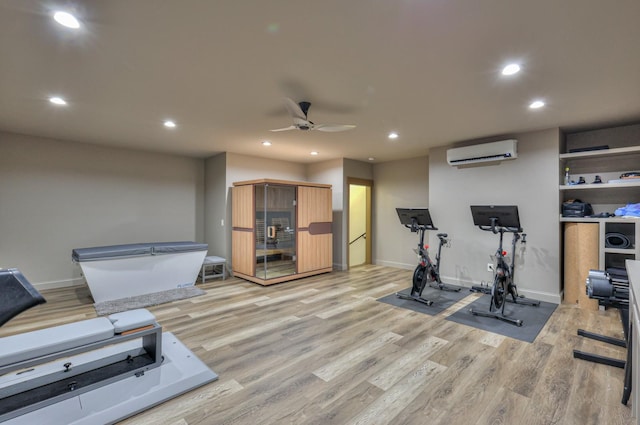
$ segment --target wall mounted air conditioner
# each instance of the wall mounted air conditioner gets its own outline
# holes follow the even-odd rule
[[[453,166],[477,163],[513,159],[517,158],[517,139],[506,140],[469,146],[449,149],[447,151],[447,160],[448,164]]]

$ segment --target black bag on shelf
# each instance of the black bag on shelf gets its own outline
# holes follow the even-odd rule
[[[593,215],[593,209],[591,204],[582,202],[579,200],[575,200],[571,202],[567,202],[563,203],[562,210],[562,217],[587,217]]]

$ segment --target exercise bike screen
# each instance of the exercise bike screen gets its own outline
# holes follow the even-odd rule
[[[486,226],[490,227],[492,225],[491,220],[493,218],[497,218],[496,226],[500,227],[515,228],[520,228],[520,224],[517,206],[499,206],[490,205],[486,206],[470,206],[473,219],[475,226]]]
[[[397,213],[402,224],[407,225],[412,225],[412,219],[416,220],[415,224],[425,226],[432,226],[433,224],[430,214],[428,209],[396,208]]]

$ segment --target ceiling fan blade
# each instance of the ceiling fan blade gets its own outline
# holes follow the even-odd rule
[[[298,118],[306,121],[307,120],[307,116],[306,115],[298,104],[289,98],[285,98],[285,106],[287,110],[292,118]]]
[[[293,130],[297,128],[293,125],[285,128],[275,129],[269,130],[273,132],[278,132],[282,131]]]
[[[356,125],[343,125],[323,124],[319,124],[314,126],[314,130],[317,130],[327,132],[337,132],[344,131],[352,129],[356,127]]]

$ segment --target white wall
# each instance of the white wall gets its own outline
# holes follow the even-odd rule
[[[79,268],[71,262],[71,253],[74,248],[143,242],[192,240],[203,241],[204,225],[204,161],[195,159],[130,150],[106,148],[92,145],[4,133],[0,133],[0,267],[15,267],[21,270],[30,281],[41,288],[83,283]]]
[[[526,250],[523,255],[517,257],[515,280],[520,292],[533,298],[560,303],[560,265],[558,171],[558,158],[560,135],[558,128],[509,136],[518,140],[518,159],[501,162],[497,165],[488,165],[459,168],[449,166],[446,161],[446,147],[431,149],[429,157],[429,206],[435,224],[441,231],[449,234],[452,240],[450,249],[443,249],[441,271],[444,282],[469,285],[491,280],[492,275],[486,271],[490,257],[498,248],[498,236],[474,227],[470,211],[470,205],[517,205],[522,226],[527,236]],[[511,235],[505,235],[505,248],[511,256]],[[430,245],[436,246],[436,235],[430,235]]]
[[[373,192],[373,231],[374,235],[373,256],[375,264],[409,269],[413,269],[417,264],[416,255],[412,250],[418,245],[417,233],[412,233],[400,224],[396,211],[397,207],[412,208],[424,208],[429,207],[429,160],[428,156],[424,156],[405,160],[401,160],[376,164],[373,168],[374,187]],[[432,216],[435,225],[438,226],[438,216]]]

